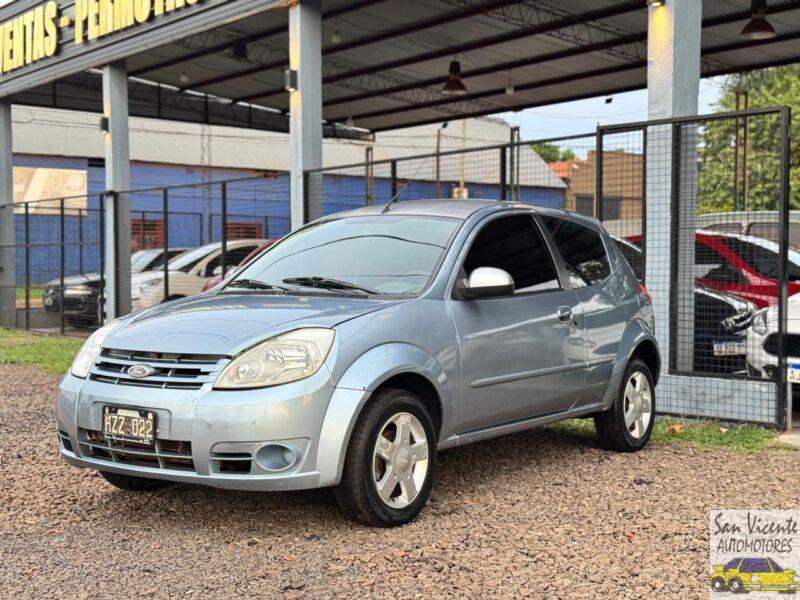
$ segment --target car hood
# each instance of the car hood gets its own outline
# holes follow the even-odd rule
[[[126,350],[188,354],[224,354],[231,355],[252,344],[269,337],[292,323],[302,326],[332,327],[349,319],[375,311],[403,300],[385,300],[336,296],[280,296],[255,293],[231,294],[215,294],[211,293],[159,305],[125,320],[123,324],[112,331],[104,343],[105,347]]]
[[[64,278],[64,287],[70,287],[84,285],[91,283],[99,282],[100,278],[99,273],[90,273],[86,274],[68,276]],[[61,283],[60,279],[54,279],[47,282],[45,287],[59,287]]]

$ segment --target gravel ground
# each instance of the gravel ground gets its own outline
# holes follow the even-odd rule
[[[94,472],[67,467],[57,455],[51,405],[57,378],[28,367],[0,366],[0,596],[9,598],[222,597],[418,597],[677,598],[708,597],[707,511],[714,508],[797,508],[798,455],[774,450],[765,455],[746,455],[661,442],[634,456],[600,451],[591,440],[546,429],[515,435],[450,451],[441,457],[432,501],[415,523],[393,530],[372,530],[344,521],[328,491],[270,494],[239,493],[179,484],[149,495],[128,494],[110,487]]]

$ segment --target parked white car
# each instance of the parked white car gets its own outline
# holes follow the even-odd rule
[[[747,365],[748,375],[767,378],[775,378],[778,360],[778,307],[774,305],[756,313],[751,326],[748,330],[747,343]],[[787,307],[787,334],[785,338],[785,348],[787,353],[788,381],[793,384],[800,384],[800,294],[796,294],[788,298]]]
[[[185,252],[169,261],[168,293],[165,292],[164,270],[146,271],[133,275],[131,281],[131,290],[132,310],[136,312],[156,305],[162,302],[190,296],[200,293],[205,283],[214,276],[221,273],[222,257],[222,243],[213,243]],[[265,241],[257,239],[228,241],[224,264],[232,271],[243,259]]]

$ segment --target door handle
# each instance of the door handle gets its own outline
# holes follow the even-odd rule
[[[568,306],[564,306],[557,308],[556,313],[560,321],[569,321],[572,316],[572,311]]]

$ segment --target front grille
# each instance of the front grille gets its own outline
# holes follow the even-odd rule
[[[62,430],[58,430],[57,434],[63,448],[69,452],[73,452],[72,445],[66,432]]]
[[[248,453],[239,453],[215,452],[210,457],[210,464],[213,471],[224,473],[237,473],[241,474],[250,472],[252,465],[252,455]]]
[[[800,335],[796,334],[784,334],[784,352],[787,357],[800,357]],[[763,345],[764,351],[774,356],[778,356],[778,348],[779,334],[774,333],[767,336],[767,337]]]
[[[101,432],[93,430],[81,429],[79,443],[83,454],[90,457],[115,463],[155,468],[194,471],[194,466],[192,455],[191,442],[174,440],[156,439],[154,448],[143,447],[134,443],[107,440]]]
[[[220,370],[227,361],[227,357],[219,355],[175,354],[129,351],[110,349],[104,349],[93,366],[90,376],[91,380],[118,385],[171,389],[197,390],[205,384],[213,382]],[[133,378],[126,373],[131,366],[145,364],[154,369],[154,373],[144,378]]]

